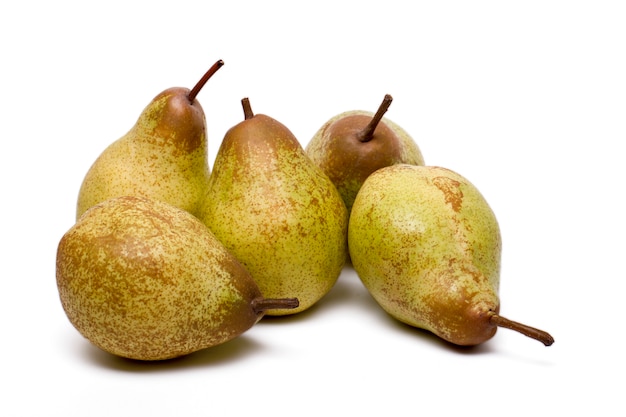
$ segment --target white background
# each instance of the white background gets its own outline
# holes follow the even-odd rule
[[[626,9],[620,1],[377,1],[240,1],[149,1],[136,6],[131,2],[4,2],[0,8],[0,154],[2,267],[0,289],[1,416],[180,416],[439,415],[601,415],[624,415],[624,235],[624,141],[626,137]],[[100,152],[129,129],[143,108],[157,93],[171,86],[191,87],[217,58],[226,63],[197,96],[207,115],[211,167],[224,132],[243,118],[240,99],[249,95],[255,112],[269,114],[289,127],[304,146],[320,125],[336,113],[352,109],[375,110],[386,92],[395,97],[387,116],[409,131],[421,148],[428,164],[446,166],[464,175],[482,191],[499,218],[504,244],[501,284],[501,315],[550,331],[557,341],[550,347],[503,328],[492,340],[474,349],[457,349],[423,332],[398,324],[378,308],[351,270],[345,270],[334,289],[313,310],[289,318],[265,320],[233,342],[166,363],[138,363],[115,358],[89,345],[68,322],[58,300],[54,267],[57,241],[73,223],[76,199],[82,177]]]

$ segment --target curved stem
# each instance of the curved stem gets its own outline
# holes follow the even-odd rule
[[[245,97],[241,101],[244,113],[244,116],[245,120],[248,120],[255,116],[254,115],[250,103],[249,98]]]
[[[369,123],[358,135],[358,139],[362,142],[368,142],[373,138],[374,132],[379,123],[388,109],[393,99],[391,95],[386,94],[376,113],[374,115],[372,119]]]
[[[221,59],[216,62],[213,65],[204,75],[193,88],[188,94],[188,98],[191,103],[195,100],[196,96],[206,83],[212,76],[215,72],[225,64]]]
[[[554,338],[550,334],[546,332],[520,323],[507,319],[494,313],[490,318],[490,322],[494,325],[501,327],[510,329],[516,331],[541,342],[546,346],[551,346],[554,342]]]
[[[253,310],[255,314],[259,314],[271,309],[293,309],[299,307],[299,300],[296,298],[290,298],[274,299],[264,298],[260,297],[252,300],[251,305]]]

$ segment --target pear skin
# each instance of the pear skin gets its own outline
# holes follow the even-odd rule
[[[76,218],[80,217],[88,208],[110,198],[127,195],[142,196],[163,201],[197,215],[206,193],[206,186],[210,173],[208,161],[208,150],[205,113],[195,96],[209,79],[224,63],[218,60],[192,90],[180,87],[169,88],[156,96],[143,110],[134,126],[122,137],[107,147],[94,162],[86,174],[80,189],[77,204]]]
[[[277,120],[262,114],[253,115],[248,100],[243,99],[245,120],[234,126],[226,133],[214,162],[214,167],[209,182],[209,190],[200,218],[250,272],[264,295],[269,298],[281,298],[286,292],[299,299],[300,306],[296,309],[267,311],[269,315],[294,314],[308,309],[330,291],[339,276],[347,258],[347,210],[338,192],[328,177],[312,163],[291,131]]]
[[[328,120],[315,134],[307,145],[305,150],[313,162],[320,167],[335,185],[342,197],[349,213],[360,187],[369,175],[380,168],[401,163],[416,165],[424,165],[424,158],[418,145],[408,132],[391,120],[383,116],[392,102],[392,96],[386,95],[377,112],[374,113],[362,110],[354,110],[341,113]]]
[[[483,196],[468,180],[457,173],[441,167],[400,164],[380,169],[367,179],[356,197],[350,219],[348,240],[351,259],[356,272],[372,296],[385,311],[400,321],[415,327],[425,329],[454,344],[466,346],[481,344],[494,336],[498,327],[507,327],[539,340],[546,345],[553,344],[553,338],[544,332],[499,316],[500,301],[498,296],[502,242],[498,223],[492,210]]]
[[[244,332],[261,319],[267,308],[294,308],[298,300],[266,300],[247,270],[214,236],[199,220],[187,212],[163,202],[132,196],[124,196],[110,199],[89,209],[62,237],[57,248],[56,275],[60,300],[70,322],[88,340],[105,351],[126,358],[141,360],[160,360],[174,358],[229,341]]]

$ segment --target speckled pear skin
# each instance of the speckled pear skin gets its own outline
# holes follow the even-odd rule
[[[155,97],[142,112],[136,123],[129,132],[106,148],[99,156],[87,172],[80,189],[78,198],[76,218],[80,217],[88,208],[112,197],[128,195],[142,196],[163,201],[197,215],[206,192],[206,186],[209,176],[208,151],[205,114],[198,100],[190,102],[187,96],[190,90],[180,87],[175,87],[166,90]]]
[[[482,195],[467,179],[448,169],[431,166],[411,166],[403,164],[381,169],[370,176],[363,185],[354,203],[349,226],[349,249],[353,265],[358,275],[373,297],[390,315],[407,324],[428,330],[448,341],[458,345],[477,345],[487,340],[495,334],[497,327],[489,322],[489,312],[499,313],[498,293],[502,242],[498,225],[495,215]]]
[[[89,209],[61,239],[57,250],[56,277],[61,303],[70,321],[81,334],[95,345],[115,355],[138,360],[160,360],[178,357],[231,340],[248,329],[263,317],[251,308],[251,300],[261,297],[260,291],[248,272],[199,220],[184,210],[153,200],[130,196],[109,199]]]
[[[297,297],[301,306],[290,310],[268,310],[266,314],[276,316],[299,313],[313,306],[334,286],[347,259],[347,210],[339,194],[327,176],[311,162],[295,137],[286,126],[266,115],[258,114],[232,127],[226,134],[216,156],[209,184],[209,191],[200,218],[245,266],[258,284],[264,296],[270,298]]]
[[[315,134],[306,146],[306,152],[313,162],[320,167],[335,185],[350,212],[355,198],[362,184],[369,175],[380,168],[401,163],[416,165],[424,165],[424,158],[418,145],[408,132],[391,120],[383,117],[376,129],[373,138],[367,142],[360,142],[357,137],[357,133],[366,127],[375,113],[361,110],[354,110],[341,113],[328,120]]]

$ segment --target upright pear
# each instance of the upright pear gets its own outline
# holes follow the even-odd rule
[[[268,308],[293,308],[297,306],[297,299],[270,300],[263,297],[258,287],[246,269],[214,236],[206,226],[188,212],[163,202],[132,196],[123,196],[107,200],[90,208],[62,237],[57,249],[56,276],[61,303],[70,321],[83,336],[99,348],[115,355],[138,360],[162,360],[184,355],[229,341],[244,332],[261,319]]]
[[[428,330],[453,344],[470,346],[485,342],[495,334],[498,327],[508,327],[549,345],[553,343],[553,338],[543,331],[500,317],[499,284],[502,241],[496,217],[485,199],[473,184],[457,173],[445,168],[430,166],[414,166],[403,164],[380,169],[371,175],[364,183],[355,200],[349,224],[349,251],[356,272],[373,297],[387,313],[404,323]]]
[[[355,198],[362,184],[369,175],[378,169],[388,166],[401,163],[419,165],[424,165],[424,158],[418,145],[405,129],[384,116],[393,101],[392,95],[386,94],[376,113],[362,110],[352,110],[341,113],[329,119],[314,135],[307,145],[305,151],[315,164],[319,166],[335,185],[341,195],[349,213]]]
[[[299,299],[300,307],[289,310],[268,310],[269,315],[293,314],[308,309],[330,291],[339,276],[347,258],[347,210],[338,192],[330,180],[308,157],[292,132],[284,125],[269,116],[253,113],[247,97],[243,101],[245,120],[228,130],[217,153],[209,182],[207,197],[200,218],[249,271],[266,297],[281,298],[286,294]]]
[[[220,59],[205,74],[192,90],[180,87],[173,87],[165,90],[156,96],[141,113],[135,125],[123,136],[107,147],[94,162],[84,177],[78,196],[76,218],[78,218],[90,207],[109,198],[126,195],[142,196],[163,201],[188,211],[193,214],[197,214],[205,195],[209,174],[207,135],[205,114],[196,97],[198,93],[212,75],[224,64]]]

